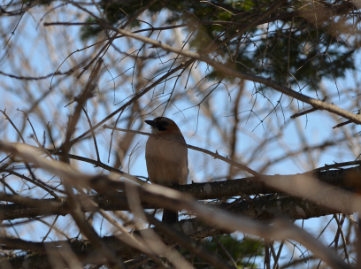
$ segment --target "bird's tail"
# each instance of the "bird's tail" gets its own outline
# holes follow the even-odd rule
[[[168,210],[165,209],[163,213],[162,222],[169,224],[172,224],[178,222],[178,211],[174,211]]]

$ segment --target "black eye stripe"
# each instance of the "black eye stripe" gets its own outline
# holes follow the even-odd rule
[[[168,128],[166,128],[169,124],[169,122],[167,121],[162,120],[164,121],[160,121],[157,123],[157,127],[159,129],[157,130],[164,131]]]

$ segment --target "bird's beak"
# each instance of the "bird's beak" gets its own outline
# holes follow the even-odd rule
[[[150,120],[145,120],[145,124],[146,123],[151,126],[154,127],[156,127],[156,123],[154,121]]]

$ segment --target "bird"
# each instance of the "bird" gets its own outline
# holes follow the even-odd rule
[[[145,123],[151,126],[152,132],[153,135],[148,138],[145,150],[145,156],[149,179],[153,183],[159,184],[165,186],[171,186],[175,184],[183,185],[187,184],[188,174],[188,150],[186,146],[186,142],[177,124],[171,119],[164,117],[158,117],[152,120],[145,120]],[[168,224],[175,224],[178,220],[178,211],[164,209],[163,213],[162,222]]]

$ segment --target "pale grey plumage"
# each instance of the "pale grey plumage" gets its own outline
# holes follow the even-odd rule
[[[181,132],[176,124],[170,119],[163,117],[159,117],[151,121],[146,121],[152,128],[152,133],[156,136],[150,136],[147,142],[145,152],[146,161],[149,178],[152,183],[156,183],[161,185],[170,186],[174,184],[187,184],[188,170],[187,147],[181,144],[187,144]],[[177,212],[169,211],[167,213],[165,209],[163,217],[163,221],[170,223],[177,221],[178,217]],[[167,214],[171,217],[167,219]]]
[[[188,168],[186,154],[187,156],[187,148],[181,145],[171,141],[166,140],[160,137],[149,137],[146,147],[146,160],[148,172],[149,177],[150,181],[161,185],[170,186],[176,183],[181,184],[186,184],[187,182]],[[174,135],[168,135],[165,137],[175,141],[180,142],[185,144],[184,136]]]

